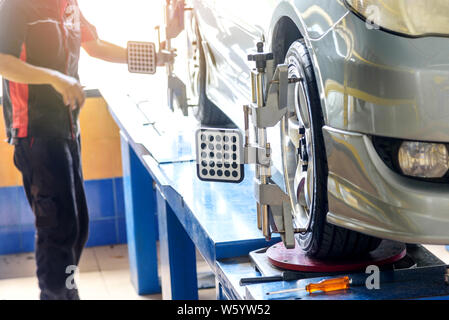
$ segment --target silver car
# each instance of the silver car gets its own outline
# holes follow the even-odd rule
[[[363,254],[376,248],[382,239],[391,239],[408,243],[449,244],[449,1],[439,0],[193,0],[193,13],[188,21],[190,89],[200,101],[194,115],[204,124],[221,126],[230,121],[243,130],[242,105],[247,104],[251,96],[251,64],[247,58],[259,42],[264,42],[266,50],[273,53],[275,64],[288,63],[289,77],[305,79],[297,85],[297,98],[282,121],[267,133],[273,150],[274,180],[290,197],[295,227],[304,231],[295,235],[299,245],[313,257],[334,258]]]

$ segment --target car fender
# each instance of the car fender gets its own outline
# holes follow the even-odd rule
[[[320,4],[324,5],[324,1],[282,1],[276,8],[273,13],[269,27],[266,32],[270,50],[273,50],[273,43],[275,42],[274,33],[282,19],[288,18],[294,23],[306,45],[311,56],[320,97],[323,114],[326,124],[327,122],[327,112],[325,96],[325,86],[321,75],[320,66],[318,62],[317,54],[314,49],[315,45],[319,41],[335,28],[334,27],[350,12],[340,3],[333,4],[334,8],[331,14],[320,6]]]

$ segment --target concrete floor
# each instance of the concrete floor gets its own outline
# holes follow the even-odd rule
[[[86,300],[161,300],[161,294],[142,296],[137,295],[130,281],[130,277],[127,246],[125,245],[118,245],[116,246],[110,246],[90,248],[85,249],[80,264],[80,271],[78,285],[81,299]],[[33,253],[20,254],[0,256],[0,300],[37,300],[39,296],[39,291],[37,281],[35,275],[35,262]],[[211,300],[215,299],[215,289],[205,289],[199,291],[199,296],[201,300]],[[198,253],[198,272],[210,272],[209,267]]]
[[[80,265],[80,272],[78,284],[81,298],[85,300],[161,300],[161,294],[145,296],[137,295],[130,281],[130,276],[127,249],[126,245],[89,248],[85,250]],[[33,253],[20,254],[0,256],[0,300],[37,300],[39,296],[39,291],[35,275],[35,262]],[[426,246],[429,250],[449,265],[449,253],[444,246]],[[199,291],[200,300],[215,300],[215,289],[204,289]],[[209,266],[197,253],[198,273],[205,273],[210,272]]]

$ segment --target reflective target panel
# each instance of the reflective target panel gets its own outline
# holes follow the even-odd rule
[[[127,50],[128,58],[128,68],[129,72],[133,73],[150,74],[155,74],[157,66],[156,55],[156,49],[154,43],[146,42],[128,42]]]
[[[242,135],[239,130],[233,129],[200,129],[196,132],[197,160],[197,174],[200,180],[209,181],[235,183],[240,183],[244,178],[243,149],[243,142]]]

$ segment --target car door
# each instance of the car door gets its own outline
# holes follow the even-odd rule
[[[214,0],[216,13],[219,37],[221,58],[223,59],[222,74],[233,85],[235,103],[243,101],[247,102],[250,97],[250,71],[253,66],[247,60],[247,54],[256,49],[256,43],[263,39],[270,23],[272,14],[276,4],[280,0]]]
[[[225,52],[230,50],[226,44],[230,35],[223,31],[216,6],[216,0],[194,0],[194,5],[200,33],[202,38],[202,47],[206,56],[207,70],[207,83],[206,92],[210,100],[221,109],[226,109],[226,107],[232,99],[234,92],[232,85],[233,80],[229,78],[228,66],[230,62],[229,55]]]

